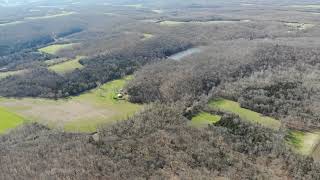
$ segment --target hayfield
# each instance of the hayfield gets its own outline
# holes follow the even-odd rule
[[[145,33],[144,32],[142,40],[147,40],[154,37],[154,35],[153,34]]]
[[[56,73],[60,74],[64,74],[68,72],[70,72],[76,69],[80,69],[83,68],[83,64],[82,66],[79,62],[79,60],[83,57],[79,56],[74,59],[62,62],[63,63],[59,63],[49,67],[48,69],[49,69],[56,72]]]
[[[190,126],[200,128],[209,126],[207,125],[209,124],[213,124],[217,122],[221,119],[221,116],[215,115],[209,114],[211,113],[202,112],[193,117],[189,124]]]
[[[53,100],[37,98],[25,98],[21,99],[9,98],[2,98],[0,101],[0,107],[4,107],[10,111],[15,113],[29,120],[38,122],[50,126],[48,127],[63,129],[72,132],[94,132],[99,125],[106,124],[110,124],[125,119],[140,110],[142,107],[141,105],[133,104],[125,100],[118,100],[114,98],[118,92],[125,84],[130,77],[127,77],[123,79],[112,81],[101,86],[84,94],[66,99]]]
[[[5,77],[16,75],[22,74],[26,72],[28,70],[18,70],[16,71],[12,71],[4,72],[0,72],[0,79],[7,78]]]
[[[24,119],[21,117],[11,112],[10,112],[4,108],[0,107],[0,134],[4,133],[11,129],[16,127],[24,123]]]
[[[294,130],[290,130],[289,132],[287,141],[289,145],[290,145],[299,153],[305,155],[315,155],[319,147],[318,148],[320,141],[320,132],[305,132]]]
[[[210,107],[219,109],[220,110],[230,112],[239,115],[241,119],[249,121],[255,123],[261,124],[261,125],[272,129],[277,130],[280,128],[281,124],[281,122],[277,120],[270,117],[263,116],[262,114],[256,112],[240,107],[240,104],[236,102],[224,99],[221,99],[210,102],[209,105]]]
[[[55,55],[56,54],[61,50],[64,49],[72,49],[73,46],[77,44],[78,43],[70,43],[68,44],[56,44],[52,45],[42,48],[39,49],[40,52],[42,52]]]

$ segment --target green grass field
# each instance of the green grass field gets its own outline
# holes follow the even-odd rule
[[[84,101],[91,102],[108,110],[114,113],[110,113],[108,118],[102,118],[104,117],[96,118],[88,118],[80,119],[75,123],[67,123],[65,127],[66,130],[72,130],[76,129],[82,131],[92,131],[96,129],[96,125],[105,124],[115,123],[117,121],[126,119],[128,117],[133,115],[143,107],[140,105],[131,103],[125,100],[116,100],[116,96],[121,88],[122,89],[125,85],[127,80],[131,78],[130,76],[120,80],[115,80],[109,83],[107,83],[96,89],[88,93],[86,93],[74,98],[74,100]]]
[[[211,101],[209,104],[210,107],[219,109],[220,110],[233,113],[240,116],[241,119],[246,120],[251,122],[260,124],[264,126],[275,130],[279,130],[280,126],[281,126],[281,122],[277,120],[270,117],[263,116],[262,114],[243,108],[240,107],[239,103],[232,101],[224,99],[218,99],[220,100]]]
[[[83,57],[78,56],[77,58],[70,60],[57,64],[54,65],[49,67],[48,69],[54,71],[59,74],[64,74],[68,72],[70,72],[76,69],[80,69],[84,67],[79,63],[79,60]]]
[[[39,49],[40,52],[42,52],[55,55],[56,54],[61,50],[64,49],[72,49],[73,46],[77,44],[75,43],[70,43],[68,44],[56,44],[52,45],[42,48]]]
[[[192,118],[192,120],[191,120],[189,125],[193,127],[201,128],[206,127],[210,124],[213,124],[219,121],[220,121],[221,117],[222,116],[215,115],[209,114],[211,113],[202,112]]]
[[[93,132],[101,125],[106,124],[106,125],[115,123],[120,120],[123,120],[139,111],[144,106],[136,104],[133,104],[125,100],[118,100],[114,98],[118,92],[126,83],[131,77],[127,77],[122,79],[109,82],[95,89],[80,95],[66,99],[53,100],[37,98],[25,98],[21,99],[9,98],[0,98],[0,106],[4,107],[10,111],[15,113],[22,117],[31,121],[35,121],[53,128],[63,129],[69,132]]]
[[[5,109],[1,107],[0,108],[0,134],[2,134],[6,132],[11,129],[12,129],[24,123],[24,119],[21,117],[13,113],[12,113]]]
[[[7,78],[5,77],[16,75],[22,74],[26,72],[26,70],[17,70],[19,71],[14,71],[4,72],[0,72],[0,79]]]
[[[305,132],[293,130],[291,130],[287,136],[287,140],[288,144],[292,146],[298,153],[305,155],[311,155],[314,151],[316,147],[320,142],[320,132]]]

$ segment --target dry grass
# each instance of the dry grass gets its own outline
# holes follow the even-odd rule
[[[16,71],[12,71],[4,72],[0,72],[0,79],[7,78],[5,77],[12,76],[22,74],[28,71],[26,70],[20,70]]]
[[[36,121],[50,126],[51,127],[63,128],[66,130],[73,132],[94,132],[98,126],[102,124],[108,124],[117,122],[119,120],[123,120],[137,112],[142,106],[130,103],[125,100],[118,100],[114,99],[115,94],[125,85],[127,79],[117,80],[105,84],[98,88],[79,96],[68,99],[55,100],[27,98],[20,99],[10,98],[0,98],[0,105],[30,121]]]
[[[75,43],[71,43],[67,44],[56,44],[52,45],[39,49],[40,52],[42,52],[55,55],[56,54],[61,50],[64,49],[72,49],[73,46],[77,44]]]

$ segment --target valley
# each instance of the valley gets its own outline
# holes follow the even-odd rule
[[[320,41],[319,2],[312,0],[275,1],[241,0],[222,1],[192,0],[165,0],[161,1],[143,0],[82,0],[72,1],[24,0],[0,1],[0,179],[210,179],[320,179]]]

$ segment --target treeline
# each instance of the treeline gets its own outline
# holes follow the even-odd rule
[[[54,42],[54,38],[49,35],[41,35],[25,41],[17,44],[16,41],[14,41],[10,43],[7,44],[7,41],[0,44],[0,56],[8,55],[16,52],[23,51],[21,50],[32,48],[37,46],[42,45],[48,44]]]
[[[0,71],[4,71],[2,72],[8,71],[12,71],[16,70],[25,69],[31,66],[32,66],[32,64],[46,61],[51,59],[56,58],[56,56],[48,54],[30,50],[26,50],[24,51],[12,54],[5,56],[1,56],[0,59]]]
[[[16,179],[110,179],[168,179],[172,178],[191,179],[210,179],[214,178],[241,179],[282,179],[286,178],[299,179],[317,179],[320,174],[320,165],[309,158],[301,157],[291,152],[282,140],[281,135],[267,129],[244,122],[233,116],[225,115],[217,125],[202,129],[196,129],[187,126],[187,121],[173,105],[153,105],[126,121],[121,122],[111,127],[101,128],[95,137],[82,134],[73,134],[58,132],[36,124],[26,126],[0,137],[0,144],[1,148],[0,179]]]
[[[126,75],[131,74],[140,67],[146,64],[151,63],[186,49],[192,46],[188,41],[168,36],[169,37],[160,37],[137,43],[134,47],[132,46],[110,52],[79,61],[86,67],[80,70],[76,70],[63,76],[58,75],[43,68],[38,69],[22,75],[14,76],[9,77],[0,81],[0,96],[21,97],[29,96],[34,97],[42,97],[53,98],[66,97],[72,95],[76,95],[87,90],[94,88],[101,84],[111,80],[120,78]]]

